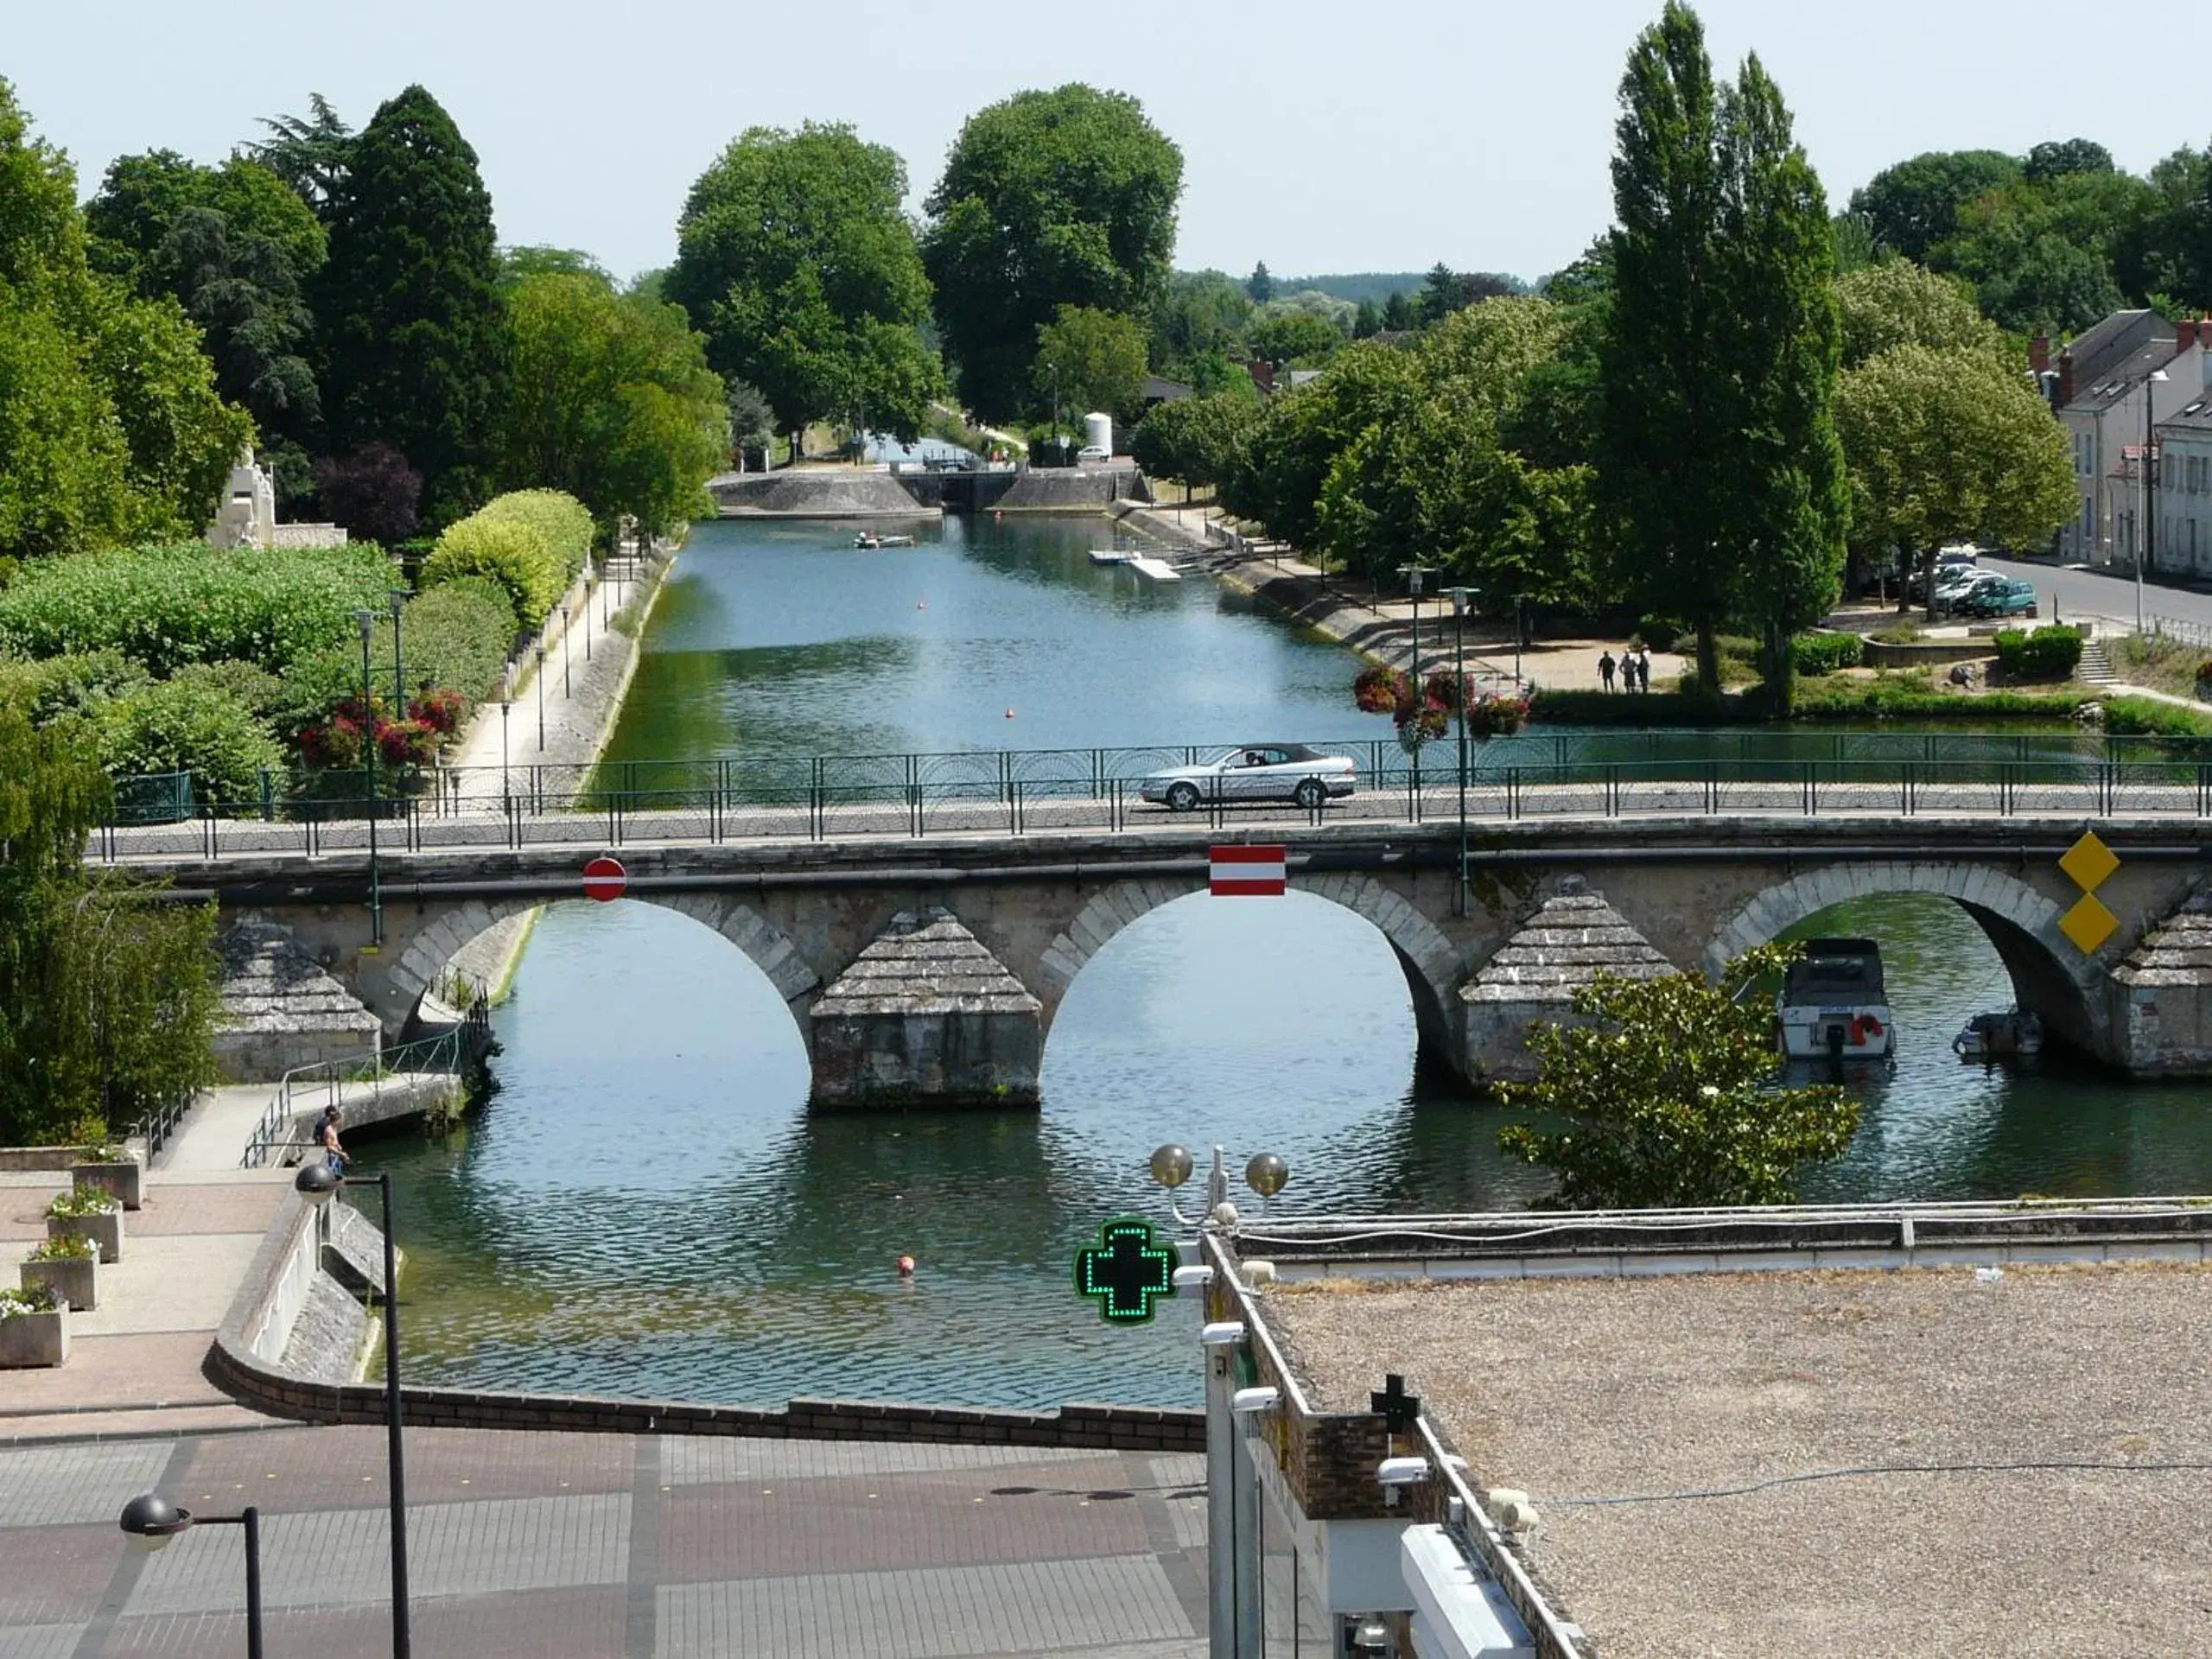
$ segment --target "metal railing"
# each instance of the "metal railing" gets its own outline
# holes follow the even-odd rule
[[[147,1141],[146,1164],[150,1166],[196,1098],[193,1094],[184,1094],[156,1105],[140,1119],[132,1132]]]
[[[403,1044],[293,1068],[284,1072],[245,1148],[240,1166],[258,1168],[313,1143],[300,1137],[298,1118],[331,1105],[360,1104],[364,1085],[371,1103],[380,1097],[385,1086],[404,1077],[429,1074],[457,1075],[469,1058],[474,1030],[486,1018],[480,990],[462,1022],[433,1036]]]

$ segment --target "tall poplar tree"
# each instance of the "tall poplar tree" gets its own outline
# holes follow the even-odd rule
[[[328,206],[328,258],[316,286],[315,307],[326,352],[325,401],[334,449],[344,451],[381,442],[396,447],[424,478],[425,516],[432,524],[448,522],[479,505],[489,491],[492,452],[506,395],[509,349],[491,201],[479,175],[476,155],[433,97],[416,85],[388,101],[349,146],[348,162]]]
[[[1742,619],[1759,629],[1777,714],[1788,710],[1790,632],[1822,615],[1840,590],[1848,498],[1832,405],[1841,341],[1831,280],[1834,252],[1824,198],[1776,86],[1753,56],[1732,86],[1715,86],[1699,19],[1686,5],[1669,0],[1660,21],[1639,38],[1624,79],[1613,175],[1618,224],[1611,234],[1615,291],[1603,343],[1599,447],[1602,496],[1611,512],[1622,571],[1654,606],[1683,616],[1695,630],[1700,684],[1719,686],[1717,636],[1724,622]]]

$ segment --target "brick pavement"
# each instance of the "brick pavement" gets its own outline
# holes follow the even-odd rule
[[[1058,1654],[1096,1659],[1198,1659],[1205,1649],[1204,1459],[1134,1452],[422,1429],[408,1433],[415,1649],[423,1656],[519,1653],[556,1659],[681,1659],[687,1656],[819,1656],[821,1659],[977,1659]],[[390,1651],[383,1433],[380,1429],[283,1427],[257,1433],[0,1448],[0,1659],[235,1654],[242,1642],[243,1567],[236,1529],[195,1529],[154,1556],[129,1547],[114,1522],[128,1497],[153,1488],[202,1513],[260,1505],[269,1652],[342,1659]]]

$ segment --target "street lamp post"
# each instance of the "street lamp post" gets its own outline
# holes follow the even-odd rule
[[[541,641],[536,647],[535,657],[537,715],[537,747],[541,755],[545,747],[544,728],[544,675],[545,652],[543,645]]]
[[[2167,383],[2171,378],[2164,369],[2153,369],[2146,378],[2145,442],[2142,452],[2143,508],[2141,534],[2136,538],[2135,588],[2138,636],[2145,631],[2144,564],[2154,555],[2156,519],[2155,401],[2157,385]]]
[[[1412,601],[1411,654],[1408,672],[1411,686],[1411,695],[1418,723],[1424,702],[1421,671],[1419,637],[1420,601],[1427,569],[1416,562],[1398,568],[1407,579]],[[1416,723],[1416,740],[1409,751],[1412,781],[1412,815],[1417,823],[1421,816],[1421,791],[1420,745]]]
[[[362,707],[367,810],[372,946],[381,947],[383,936],[378,835],[377,776],[378,736],[373,706],[370,653],[375,613],[365,608],[355,612],[362,652]]]
[[[570,608],[569,601],[563,600],[560,607],[563,622],[562,639],[563,666],[563,699],[571,698],[569,627]]]
[[[391,1571],[394,1659],[410,1659],[411,1643],[408,1576],[404,1466],[396,1294],[396,1252],[392,1185],[389,1171],[371,1178],[342,1176],[326,1162],[312,1161],[302,1166],[295,1181],[296,1190],[312,1205],[327,1205],[343,1186],[375,1185],[380,1194],[383,1230],[383,1307],[391,1544]]]
[[[258,1510],[250,1504],[236,1516],[212,1515],[196,1516],[171,1503],[157,1493],[146,1493],[130,1501],[121,1512],[118,1526],[149,1552],[163,1549],[173,1539],[196,1525],[238,1525],[244,1532],[246,1573],[247,1651],[250,1659],[263,1659],[264,1650]]]
[[[1458,868],[1454,914],[1466,916],[1469,906],[1467,795],[1470,757],[1466,707],[1467,693],[1465,668],[1465,625],[1466,612],[1472,598],[1472,589],[1457,585],[1446,590],[1451,600],[1454,621],[1455,651],[1455,715],[1458,729]]]
[[[405,589],[390,589],[387,594],[394,632],[394,719],[399,718],[405,713],[407,700],[404,683],[402,629],[402,612],[404,602],[409,596]]]
[[[501,721],[502,787],[503,810],[511,807],[512,791],[509,753],[509,726],[512,700],[512,664],[504,675],[500,703]]]

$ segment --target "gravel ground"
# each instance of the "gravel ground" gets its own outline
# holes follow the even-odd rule
[[[1608,1659],[1665,1656],[2166,1655],[2212,1653],[2212,1576],[2205,1567],[2212,1469],[2157,1471],[2142,1465],[2212,1461],[2212,1274],[2196,1266],[2010,1267],[1993,1282],[1967,1270],[1847,1271],[1287,1288],[1268,1294],[1268,1318],[1323,1409],[1362,1409],[1385,1370],[1398,1370],[1471,1462],[1476,1481],[1529,1490],[1539,1511],[1531,1557]],[[2068,1460],[2139,1466],[2107,1470],[1882,1474],[1805,1482],[1750,1495],[1598,1506],[1562,1498],[1703,1491],[1808,1471],[1870,1465]]]

